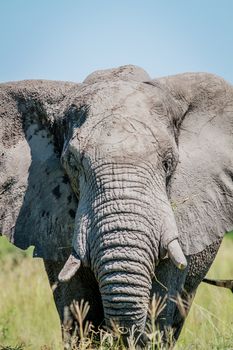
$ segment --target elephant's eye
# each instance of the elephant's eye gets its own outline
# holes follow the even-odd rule
[[[172,158],[167,158],[167,159],[163,161],[163,166],[166,176],[169,176],[171,173],[173,163]]]

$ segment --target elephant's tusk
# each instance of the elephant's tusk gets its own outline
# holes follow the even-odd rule
[[[177,238],[169,243],[167,248],[169,257],[170,257],[172,261],[178,269],[182,270],[186,268],[187,266],[187,261],[183,253]]]
[[[64,266],[60,272],[58,276],[59,283],[60,282],[67,282],[73,277],[80,267],[81,263],[80,259],[77,256],[75,252],[69,256],[69,257]]]

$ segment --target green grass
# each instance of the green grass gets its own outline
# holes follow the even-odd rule
[[[26,252],[21,251],[9,244],[6,240],[1,238],[0,245],[0,262],[1,266],[0,273],[0,345],[5,346],[10,346],[16,350],[18,345],[23,345],[22,349],[38,350],[41,349],[52,349],[57,350],[62,349],[61,344],[61,338],[59,326],[59,321],[48,282],[46,274],[43,267],[43,263],[41,259],[31,259],[31,248]]]
[[[1,266],[0,273],[0,349],[9,350],[61,350],[62,346],[58,316],[56,311],[44,268],[41,259],[31,259],[32,248],[25,252],[20,251],[1,238],[0,243],[0,262]],[[233,349],[233,295],[229,290],[207,285],[203,283],[199,288],[180,338],[175,350],[214,349],[223,349],[228,350]],[[213,278],[228,279],[233,279],[233,234],[229,234],[224,240],[217,257],[208,275]]]

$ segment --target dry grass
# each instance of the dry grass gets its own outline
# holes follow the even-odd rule
[[[1,265],[0,280],[0,350],[61,350],[62,346],[58,316],[55,308],[42,261],[38,259],[32,260],[29,256],[31,252],[23,253],[9,245],[1,239],[0,244],[0,261]],[[199,289],[179,341],[175,348],[179,350],[185,349],[189,350],[200,349],[223,349],[228,350],[233,349],[233,294],[228,290],[202,284]],[[74,304],[73,311],[81,327],[80,335],[81,343],[79,350],[90,349],[118,349],[123,348],[120,330],[116,335],[114,339],[110,333],[102,331],[100,335],[100,341],[96,342],[95,334],[86,326],[81,323],[87,311],[87,307],[84,303],[80,305]],[[214,278],[233,278],[233,239],[226,238],[208,276]],[[160,350],[164,348],[162,344],[160,334],[154,327],[152,321],[152,326],[147,329],[151,342],[149,349],[154,349],[157,344]],[[164,306],[164,301],[154,299],[151,306],[151,318],[153,321]],[[130,340],[130,350],[135,349],[132,333]]]

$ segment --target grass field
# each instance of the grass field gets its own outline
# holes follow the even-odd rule
[[[23,252],[8,244],[5,239],[0,238],[0,262],[1,266],[0,273],[0,349],[9,350],[62,350],[58,316],[56,312],[46,275],[43,268],[42,260],[30,258],[31,251]],[[199,288],[179,341],[175,350],[214,349],[218,350],[222,349],[227,350],[233,349],[233,294],[228,290],[207,285],[203,283]],[[225,238],[217,257],[208,275],[213,278],[228,279],[233,279],[233,240],[231,236]]]

